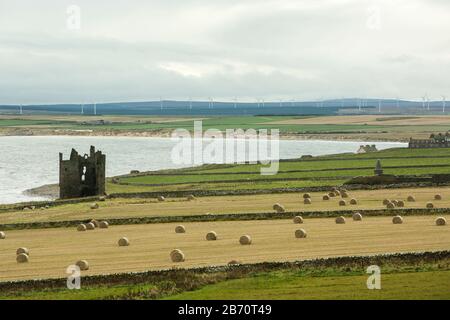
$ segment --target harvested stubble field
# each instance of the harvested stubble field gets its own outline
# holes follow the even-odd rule
[[[322,200],[323,192],[311,192],[312,204],[303,204],[302,193],[265,194],[257,195],[199,197],[190,202],[185,198],[170,198],[163,202],[159,202],[155,199],[114,199],[99,203],[99,209],[91,210],[88,203],[84,203],[65,205],[43,210],[16,211],[0,213],[0,224],[53,221],[68,221],[72,220],[120,218],[155,216],[190,215],[203,214],[248,213],[271,212],[273,204],[278,203],[282,204],[287,211],[321,211],[387,209],[382,203],[383,199],[402,200],[406,203],[404,208],[425,208],[427,202],[433,202],[435,208],[450,208],[450,187],[431,188],[364,190],[349,191],[348,203],[352,197],[358,200],[357,206],[348,204],[344,207],[339,206],[340,197],[334,197],[327,201]],[[416,198],[416,202],[406,202],[408,195],[412,195]],[[442,200],[434,200],[434,194],[442,194]]]
[[[0,281],[41,278],[65,277],[66,267],[81,259],[88,260],[90,269],[82,274],[104,274],[176,267],[189,267],[227,264],[232,259],[247,263],[270,261],[289,261],[324,257],[380,254],[398,252],[450,250],[450,229],[448,225],[439,227],[435,225],[433,216],[408,216],[402,225],[393,225],[390,217],[378,217],[364,218],[362,222],[347,221],[345,225],[337,225],[332,218],[308,219],[300,226],[309,232],[306,239],[296,239],[293,232],[300,227],[289,220],[239,221],[185,223],[186,233],[178,234],[174,231],[176,224],[125,225],[91,231],[79,232],[74,228],[41,229],[8,231],[6,240],[0,240]],[[27,247],[30,251],[30,262],[18,265],[15,260],[15,250],[19,247]],[[170,261],[169,252],[175,248],[181,249],[187,258],[184,263],[174,263]],[[252,236],[252,244],[247,246],[240,245],[238,239],[244,233]],[[130,247],[118,247],[117,240],[124,235],[130,240]],[[205,234],[212,230],[216,231],[219,239],[215,241],[205,241]]]

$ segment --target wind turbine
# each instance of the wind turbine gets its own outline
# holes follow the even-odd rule
[[[84,112],[84,104],[81,104],[81,113],[83,116]]]
[[[190,96],[189,101],[189,109],[192,110],[192,99]]]
[[[430,103],[428,95],[426,95],[427,105],[427,110],[430,111]]]
[[[258,98],[256,98],[257,104],[257,108],[260,108],[260,99]]]
[[[94,105],[94,115],[97,115],[97,107],[95,102]]]
[[[396,108],[399,109],[399,99],[397,96],[396,101]]]
[[[422,97],[422,109],[425,110],[425,98],[427,97],[423,96]]]
[[[446,97],[444,96],[442,96],[443,102],[442,100],[443,109],[443,113],[445,113],[446,101]]]
[[[283,102],[282,99],[280,99],[279,104],[280,108],[281,107],[283,106]]]
[[[263,98],[262,100],[262,105],[263,109],[265,105],[265,100]]]
[[[379,100],[378,103],[378,112],[381,113],[381,100]]]
[[[234,101],[234,107],[236,110],[237,106],[237,99],[235,96]]]
[[[362,102],[360,98],[358,101],[358,109],[360,113],[361,111],[361,106]]]
[[[319,98],[321,99],[318,99],[317,104],[316,102],[317,107],[323,107],[323,98]]]
[[[210,98],[210,107],[213,108],[214,106],[214,102],[213,98],[210,97],[209,100]]]
[[[161,96],[160,99],[160,109],[163,110],[163,101]]]
[[[19,114],[23,115],[23,108],[22,103],[19,107]]]

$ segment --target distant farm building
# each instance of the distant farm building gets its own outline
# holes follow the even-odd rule
[[[365,153],[374,152],[378,151],[375,145],[360,145],[359,150],[358,148],[357,153]]]
[[[414,139],[410,138],[409,143],[409,148],[449,148],[450,146],[450,132],[446,132],[445,134],[440,133],[438,134],[431,134],[429,139]]]
[[[74,149],[72,149],[69,160],[63,160],[63,153],[59,154],[60,175],[59,179],[60,193],[60,199],[83,197],[101,195],[105,195],[105,166],[106,156],[100,151],[95,151],[95,147],[91,146],[89,155],[86,154],[82,156]]]

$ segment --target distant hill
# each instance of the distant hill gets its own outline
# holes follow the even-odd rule
[[[96,108],[97,114],[120,115],[328,115],[341,114],[378,113],[379,103],[381,108],[381,113],[398,113],[419,114],[431,112],[435,113],[442,112],[442,101],[430,101],[430,111],[427,110],[427,104],[424,110],[422,102],[390,99],[370,99],[348,98],[318,101],[295,101],[273,102],[239,102],[235,104],[231,102],[185,101],[176,101],[172,100],[158,101],[132,102],[97,103]],[[81,104],[43,104],[41,105],[29,105],[23,106],[23,112],[27,114],[81,114]],[[19,112],[19,105],[0,105],[0,113],[10,114]],[[94,104],[85,104],[84,109],[84,115],[94,114]]]

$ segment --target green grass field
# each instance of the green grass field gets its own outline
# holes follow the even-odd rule
[[[274,175],[261,175],[260,170],[262,166],[258,164],[219,165],[207,165],[199,167],[167,170],[145,173],[135,176],[123,176],[118,179],[119,184],[108,183],[108,192],[136,192],[136,190],[149,191],[190,190],[218,190],[292,188],[340,185],[351,178],[357,176],[373,175],[373,170],[377,159],[381,159],[385,174],[427,176],[433,174],[450,174],[450,149],[428,149],[425,154],[423,150],[418,149],[396,148],[365,154],[346,154],[316,157],[311,159],[284,161],[279,163],[279,172]]]
[[[6,290],[0,293],[0,300],[11,299],[70,300],[129,299],[153,299],[157,298],[183,300],[241,299],[268,300],[317,299],[323,300],[330,299],[349,299],[353,300],[374,299],[450,299],[450,272],[448,264],[444,262],[440,265],[422,264],[418,266],[408,265],[399,266],[389,265],[381,267],[381,290],[368,290],[366,283],[369,275],[359,268],[326,268],[294,270],[284,270],[251,274],[234,279],[224,280],[222,276],[210,276],[202,283],[196,284],[190,279],[184,284],[177,283],[171,280],[163,281],[145,282],[137,284],[93,285],[82,286],[81,290],[71,290],[60,288],[36,290]]]
[[[295,300],[312,299],[316,300],[339,299],[443,299],[450,300],[450,270],[435,272],[414,272],[382,274],[380,290],[368,290],[366,282],[369,275],[354,274],[350,275],[343,274],[320,274],[304,275],[300,272],[277,272],[262,274],[247,278],[227,281],[205,287],[195,291],[185,292],[167,298],[181,300],[210,300],[221,299],[226,300],[230,299],[243,300],[247,299],[256,300]]]

